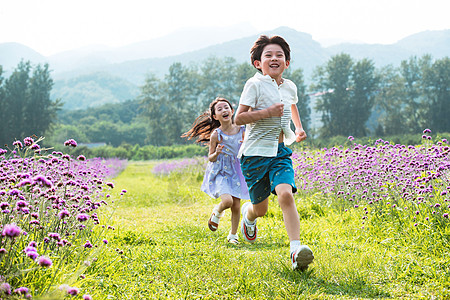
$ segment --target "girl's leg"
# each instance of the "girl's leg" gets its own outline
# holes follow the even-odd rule
[[[211,231],[216,231],[218,227],[220,220],[220,219],[223,215],[224,210],[231,207],[233,203],[233,199],[231,195],[227,194],[223,194],[219,197],[221,197],[221,202],[214,207],[211,216],[208,221],[208,226]]]
[[[283,217],[287,233],[290,241],[295,240],[299,240],[300,236],[300,223],[298,214],[294,199],[292,192],[292,186],[288,184],[280,184],[274,187],[278,197],[278,201],[281,209],[283,213]]]
[[[240,199],[235,197],[232,197],[233,201],[233,203],[231,207],[231,234],[236,234],[239,225],[240,217]]]
[[[232,207],[233,203],[233,197],[229,194],[223,194],[219,197],[221,198],[221,202],[218,204],[217,209],[219,213],[221,213],[225,210]]]

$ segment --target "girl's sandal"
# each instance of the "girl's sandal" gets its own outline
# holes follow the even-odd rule
[[[220,219],[224,214],[224,212],[220,213],[219,213],[217,209],[219,207],[218,206],[214,207],[213,211],[208,221],[208,226],[211,231],[216,231],[218,227]]]
[[[229,234],[227,237],[227,241],[232,244],[237,245],[239,244],[238,236],[237,234],[233,234],[232,235],[231,230]]]
[[[228,242],[232,244],[237,245],[239,244],[239,242],[236,236],[228,236],[227,241],[228,239]]]

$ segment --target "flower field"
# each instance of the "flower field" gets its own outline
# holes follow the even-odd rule
[[[242,243],[232,247],[224,240],[230,228],[228,211],[216,232],[210,232],[205,224],[216,201],[199,191],[207,158],[185,159],[128,163],[117,159],[87,159],[39,148],[39,140],[29,138],[14,143],[15,149],[0,149],[0,207],[1,211],[0,244],[0,299],[291,299],[447,299],[450,292],[450,196],[450,148],[447,139],[432,138],[430,130],[424,130],[423,144],[416,146],[395,144],[379,139],[368,145],[355,144],[350,136],[347,144],[327,149],[294,148],[293,159],[298,191],[295,195],[301,223],[301,240],[313,249],[316,259],[307,272],[292,272],[289,267],[287,238],[282,216],[275,197],[271,197],[268,214],[258,221],[259,238],[255,244]],[[68,148],[77,146],[75,141],[69,139],[65,144]]]
[[[58,151],[49,154],[39,146],[38,141],[30,137],[22,141],[16,141],[12,150],[0,149],[0,210],[1,214],[0,233],[0,297],[9,296],[31,298],[32,294],[41,295],[46,293],[66,275],[64,266],[71,262],[87,262],[93,248],[109,242],[102,238],[102,231],[113,228],[101,223],[97,211],[110,203],[110,192],[114,186],[110,180],[126,167],[126,163],[122,161],[97,159],[87,160],[81,155],[75,159]],[[81,293],[80,289],[67,286],[63,289],[70,295]],[[64,144],[69,147],[77,147],[75,140],[69,140]],[[90,294],[85,294],[83,299],[91,299]]]

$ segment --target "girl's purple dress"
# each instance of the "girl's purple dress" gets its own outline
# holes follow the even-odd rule
[[[240,164],[240,160],[237,156],[242,143],[245,126],[242,125],[238,133],[234,135],[226,135],[221,129],[217,128],[218,139],[224,147],[221,154],[219,154],[215,162],[208,162],[201,188],[201,190],[214,198],[218,198],[223,194],[229,194],[237,198],[244,199],[249,199],[248,187],[242,174]]]

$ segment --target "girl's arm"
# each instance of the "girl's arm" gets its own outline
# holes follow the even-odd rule
[[[292,120],[296,129],[295,130],[296,138],[296,142],[300,142],[306,139],[307,135],[302,126],[298,109],[296,104],[292,104],[291,107],[292,116]]]
[[[216,161],[219,154],[222,153],[222,150],[224,146],[220,144],[222,142],[218,140],[218,135],[217,131],[214,131],[211,136],[210,139],[209,152],[208,159],[210,162],[214,162]]]
[[[255,122],[262,119],[273,117],[281,117],[283,114],[283,110],[284,104],[280,103],[277,103],[265,109],[259,110],[250,110],[250,106],[240,104],[236,113],[235,118],[235,125],[243,125]]]

